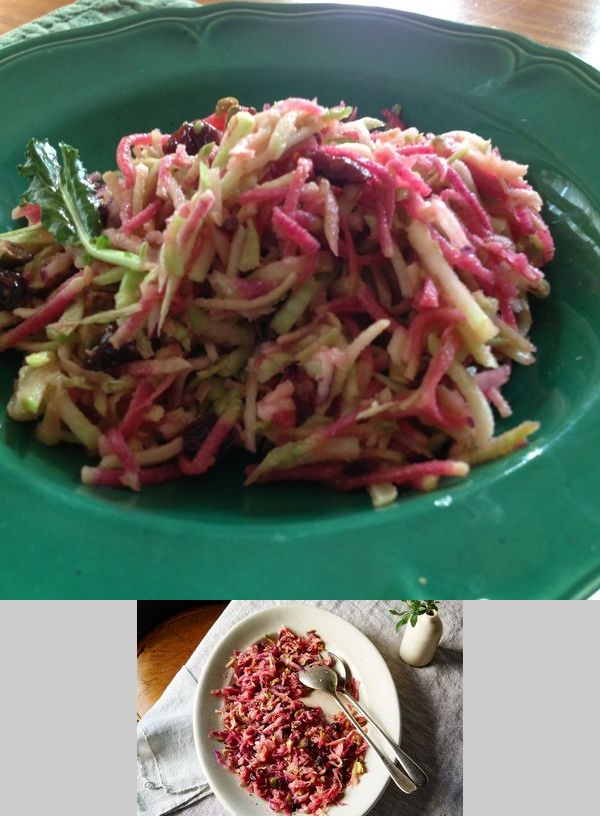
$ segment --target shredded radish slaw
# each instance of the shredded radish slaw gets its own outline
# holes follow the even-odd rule
[[[302,699],[311,693],[299,680],[297,673],[301,668],[316,663],[331,665],[333,658],[323,655],[324,643],[314,630],[299,636],[283,627],[276,636],[268,637],[242,651],[235,651],[230,663],[231,677],[228,685],[213,691],[223,702],[220,711],[224,727],[210,732],[210,737],[221,742],[223,746],[214,753],[219,763],[236,774],[250,793],[265,799],[273,812],[324,814],[332,804],[339,802],[348,786],[356,784],[365,771],[364,758],[367,745],[341,712],[328,720],[320,707],[307,705]]]
[[[246,484],[284,480],[317,481],[339,490],[367,489],[376,507],[394,501],[399,487],[433,490],[442,477],[465,477],[471,466],[505,455],[524,445],[540,425],[530,420],[497,434],[496,419],[509,417],[512,409],[501,391],[515,366],[534,363],[529,296],[545,297],[550,289],[541,269],[554,256],[552,237],[541,215],[542,200],[526,179],[527,166],[505,158],[487,140],[464,130],[435,135],[405,126],[393,110],[374,120],[343,104],[327,108],[314,100],[288,98],[255,111],[230,98],[219,100],[214,113],[165,135],[158,130],[124,136],[116,149],[117,170],[88,176],[102,221],[99,237],[82,245],[54,237],[40,206],[25,202],[13,212],[31,226],[1,235],[2,244],[25,251],[24,259],[0,270],[0,351],[14,347],[25,354],[8,411],[13,420],[37,420],[37,438],[50,446],[66,440],[83,446],[97,461],[81,469],[84,483],[133,489],[206,472],[234,445],[255,455],[246,472]]]

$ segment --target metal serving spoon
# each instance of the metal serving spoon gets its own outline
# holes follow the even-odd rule
[[[362,728],[352,713],[343,704],[337,693],[337,686],[338,676],[334,670],[325,666],[313,665],[299,671],[298,676],[301,682],[309,688],[321,690],[331,695],[359,733],[381,760],[395,783],[403,792],[408,794],[414,792],[417,788],[415,784],[395,765],[384,755]]]
[[[351,700],[354,707],[361,712],[367,720],[380,734],[397,759],[403,769],[418,788],[422,787],[427,783],[428,779],[425,773],[417,764],[400,746],[396,744],[376,721],[371,716],[352,695],[349,688],[349,672],[344,661],[332,652],[328,650],[322,653],[324,657],[328,655],[335,660],[336,665],[334,670],[338,677],[338,683],[337,690],[343,692],[347,698]]]

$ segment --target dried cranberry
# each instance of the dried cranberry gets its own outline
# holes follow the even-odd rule
[[[307,155],[313,162],[313,166],[316,173],[326,178],[331,182],[337,185],[342,185],[348,183],[363,183],[372,179],[372,174],[364,165],[352,158],[347,156],[334,156],[316,149]]]
[[[203,146],[211,142],[219,143],[222,135],[219,130],[212,125],[200,119],[190,122],[184,122],[170,137],[162,149],[165,154],[174,153],[178,145],[182,144],[185,148],[188,155],[196,155]]]
[[[100,337],[97,344],[90,349],[86,350],[84,364],[87,369],[98,371],[104,371],[125,363],[140,359],[140,355],[136,345],[132,340],[117,349],[110,343],[110,339],[116,330],[117,324],[113,322],[107,325],[104,331]]]
[[[27,283],[21,272],[15,269],[7,269],[0,266],[0,309],[10,311],[22,305],[26,301],[28,294],[28,288]]]

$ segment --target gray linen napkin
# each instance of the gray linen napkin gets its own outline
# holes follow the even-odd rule
[[[81,26],[86,26],[107,21],[138,12],[172,7],[177,8],[194,8],[199,5],[193,0],[75,0],[77,1],[59,8],[42,17],[8,32],[0,37],[0,49],[42,35]]]
[[[429,772],[430,780],[426,787],[409,797],[390,784],[372,812],[372,816],[459,816],[462,812],[462,601],[443,601],[440,606],[440,616],[444,624],[444,635],[431,666],[416,669],[404,664],[398,656],[400,637],[394,630],[395,620],[388,611],[395,601],[356,600],[352,601],[232,601],[155,705],[141,720],[138,727],[138,816],[162,816],[176,812],[189,816],[225,816],[225,811],[212,795],[199,770],[193,744],[191,717],[196,682],[208,657],[219,641],[232,626],[257,610],[281,604],[308,604],[334,612],[355,626],[371,640],[386,661],[396,683],[402,711],[403,747]]]

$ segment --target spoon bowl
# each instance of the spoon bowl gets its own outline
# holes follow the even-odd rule
[[[321,690],[333,695],[337,695],[338,679],[338,675],[333,668],[320,665],[312,665],[303,670],[299,671],[298,676],[301,682],[306,686],[315,690]]]

